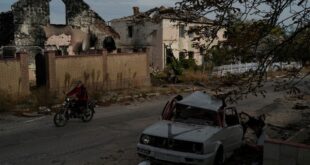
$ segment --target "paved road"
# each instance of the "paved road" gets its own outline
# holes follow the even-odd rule
[[[55,128],[52,122],[52,116],[42,118],[30,119],[24,119],[20,120],[16,123],[2,123],[0,126],[0,165],[15,165],[36,164],[40,165],[45,164],[51,164],[55,165],[62,164],[70,164],[74,165],[85,164],[111,164],[136,165],[139,161],[135,153],[135,146],[139,133],[148,125],[159,119],[160,112],[168,97],[165,98],[155,99],[150,102],[140,103],[136,105],[122,106],[113,106],[106,108],[102,108],[98,109],[93,121],[87,124],[83,123],[78,120],[69,122],[67,126],[63,128]]]
[[[67,126],[63,128],[55,128],[52,122],[52,116],[30,119],[19,119],[6,122],[0,120],[0,165],[37,165],[47,164],[56,165],[60,165],[64,164],[73,165],[89,165],[93,164],[116,165],[137,165],[139,159],[135,153],[135,146],[140,132],[146,127],[159,119],[159,115],[169,96],[162,96],[149,101],[132,105],[124,106],[116,105],[109,107],[98,109],[92,122],[85,124],[78,120],[69,122]],[[245,111],[257,110],[272,103],[276,97],[280,97],[281,94],[273,93],[271,89],[266,99],[259,97],[251,97],[238,103],[237,109]]]

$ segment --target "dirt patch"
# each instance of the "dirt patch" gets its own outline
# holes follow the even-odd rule
[[[274,100],[274,103],[266,106],[255,112],[258,114],[266,114],[267,118],[266,119],[267,126],[265,130],[269,137],[275,139],[287,140],[293,136],[297,133],[302,129],[308,128],[310,125],[310,109],[308,108],[310,105],[309,103],[310,99],[309,95],[305,95],[302,97],[292,96]],[[301,106],[303,108],[297,108]],[[291,142],[297,142],[296,140]]]

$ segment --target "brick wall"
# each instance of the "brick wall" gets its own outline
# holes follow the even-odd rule
[[[107,90],[118,89],[147,86],[151,85],[150,83],[149,70],[147,60],[147,53],[107,54],[105,50],[100,54],[73,56],[58,57],[54,51],[46,52],[47,86],[50,90],[59,91],[67,90],[74,81],[79,80],[83,81],[87,86],[88,88],[97,89],[103,89]],[[4,91],[13,95],[29,95],[29,69],[28,56],[25,52],[17,55],[17,59],[0,59],[0,91]]]
[[[287,142],[276,140],[268,140],[265,142],[264,149],[264,165],[306,165],[310,164],[310,146],[306,145]]]
[[[83,81],[87,86],[89,88],[110,90],[115,89],[121,89],[134,87],[149,86],[150,84],[150,80],[146,53],[114,54],[107,54],[105,50],[100,54],[86,55],[57,57],[53,51],[51,51],[46,53],[47,58],[48,70],[48,85],[49,89],[56,90],[67,90],[74,81],[79,80]]]
[[[88,86],[94,86],[92,87],[99,85],[103,82],[103,76],[104,72],[103,67],[103,59],[102,55],[96,55],[92,56],[83,56],[61,57],[57,57],[55,58],[56,80],[56,84],[57,88],[69,88],[71,83],[77,80],[81,80],[82,81]]]
[[[29,94],[29,88],[28,65],[28,61],[27,54],[19,54],[17,59],[0,59],[0,74],[1,78],[0,83],[0,90],[5,92],[11,95],[16,95],[18,96],[25,95]]]
[[[144,53],[132,53],[130,54],[113,54],[107,56],[107,74],[108,88],[112,89],[127,88],[133,87],[148,86],[150,85],[150,80],[148,66],[148,62],[147,55]]]

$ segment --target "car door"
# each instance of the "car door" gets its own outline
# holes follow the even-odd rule
[[[224,139],[223,144],[225,152],[229,152],[234,150],[240,147],[242,142],[242,140],[243,130],[239,120],[238,114],[235,108],[233,107],[228,107],[230,108],[225,108],[224,113],[225,111],[224,120],[224,127],[222,132],[222,136],[224,136]]]

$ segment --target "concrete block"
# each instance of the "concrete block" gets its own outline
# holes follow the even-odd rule
[[[306,149],[300,148],[298,153],[298,157],[297,161],[298,165],[309,165],[310,163],[310,150],[308,149]]]
[[[284,158],[282,157],[288,158],[292,158],[297,159],[298,153],[298,148],[296,147],[284,144],[282,144],[280,148],[280,154],[281,156],[279,157]]]
[[[278,161],[280,158],[280,145],[278,144],[269,143],[265,143],[264,148],[264,160],[273,160]]]

